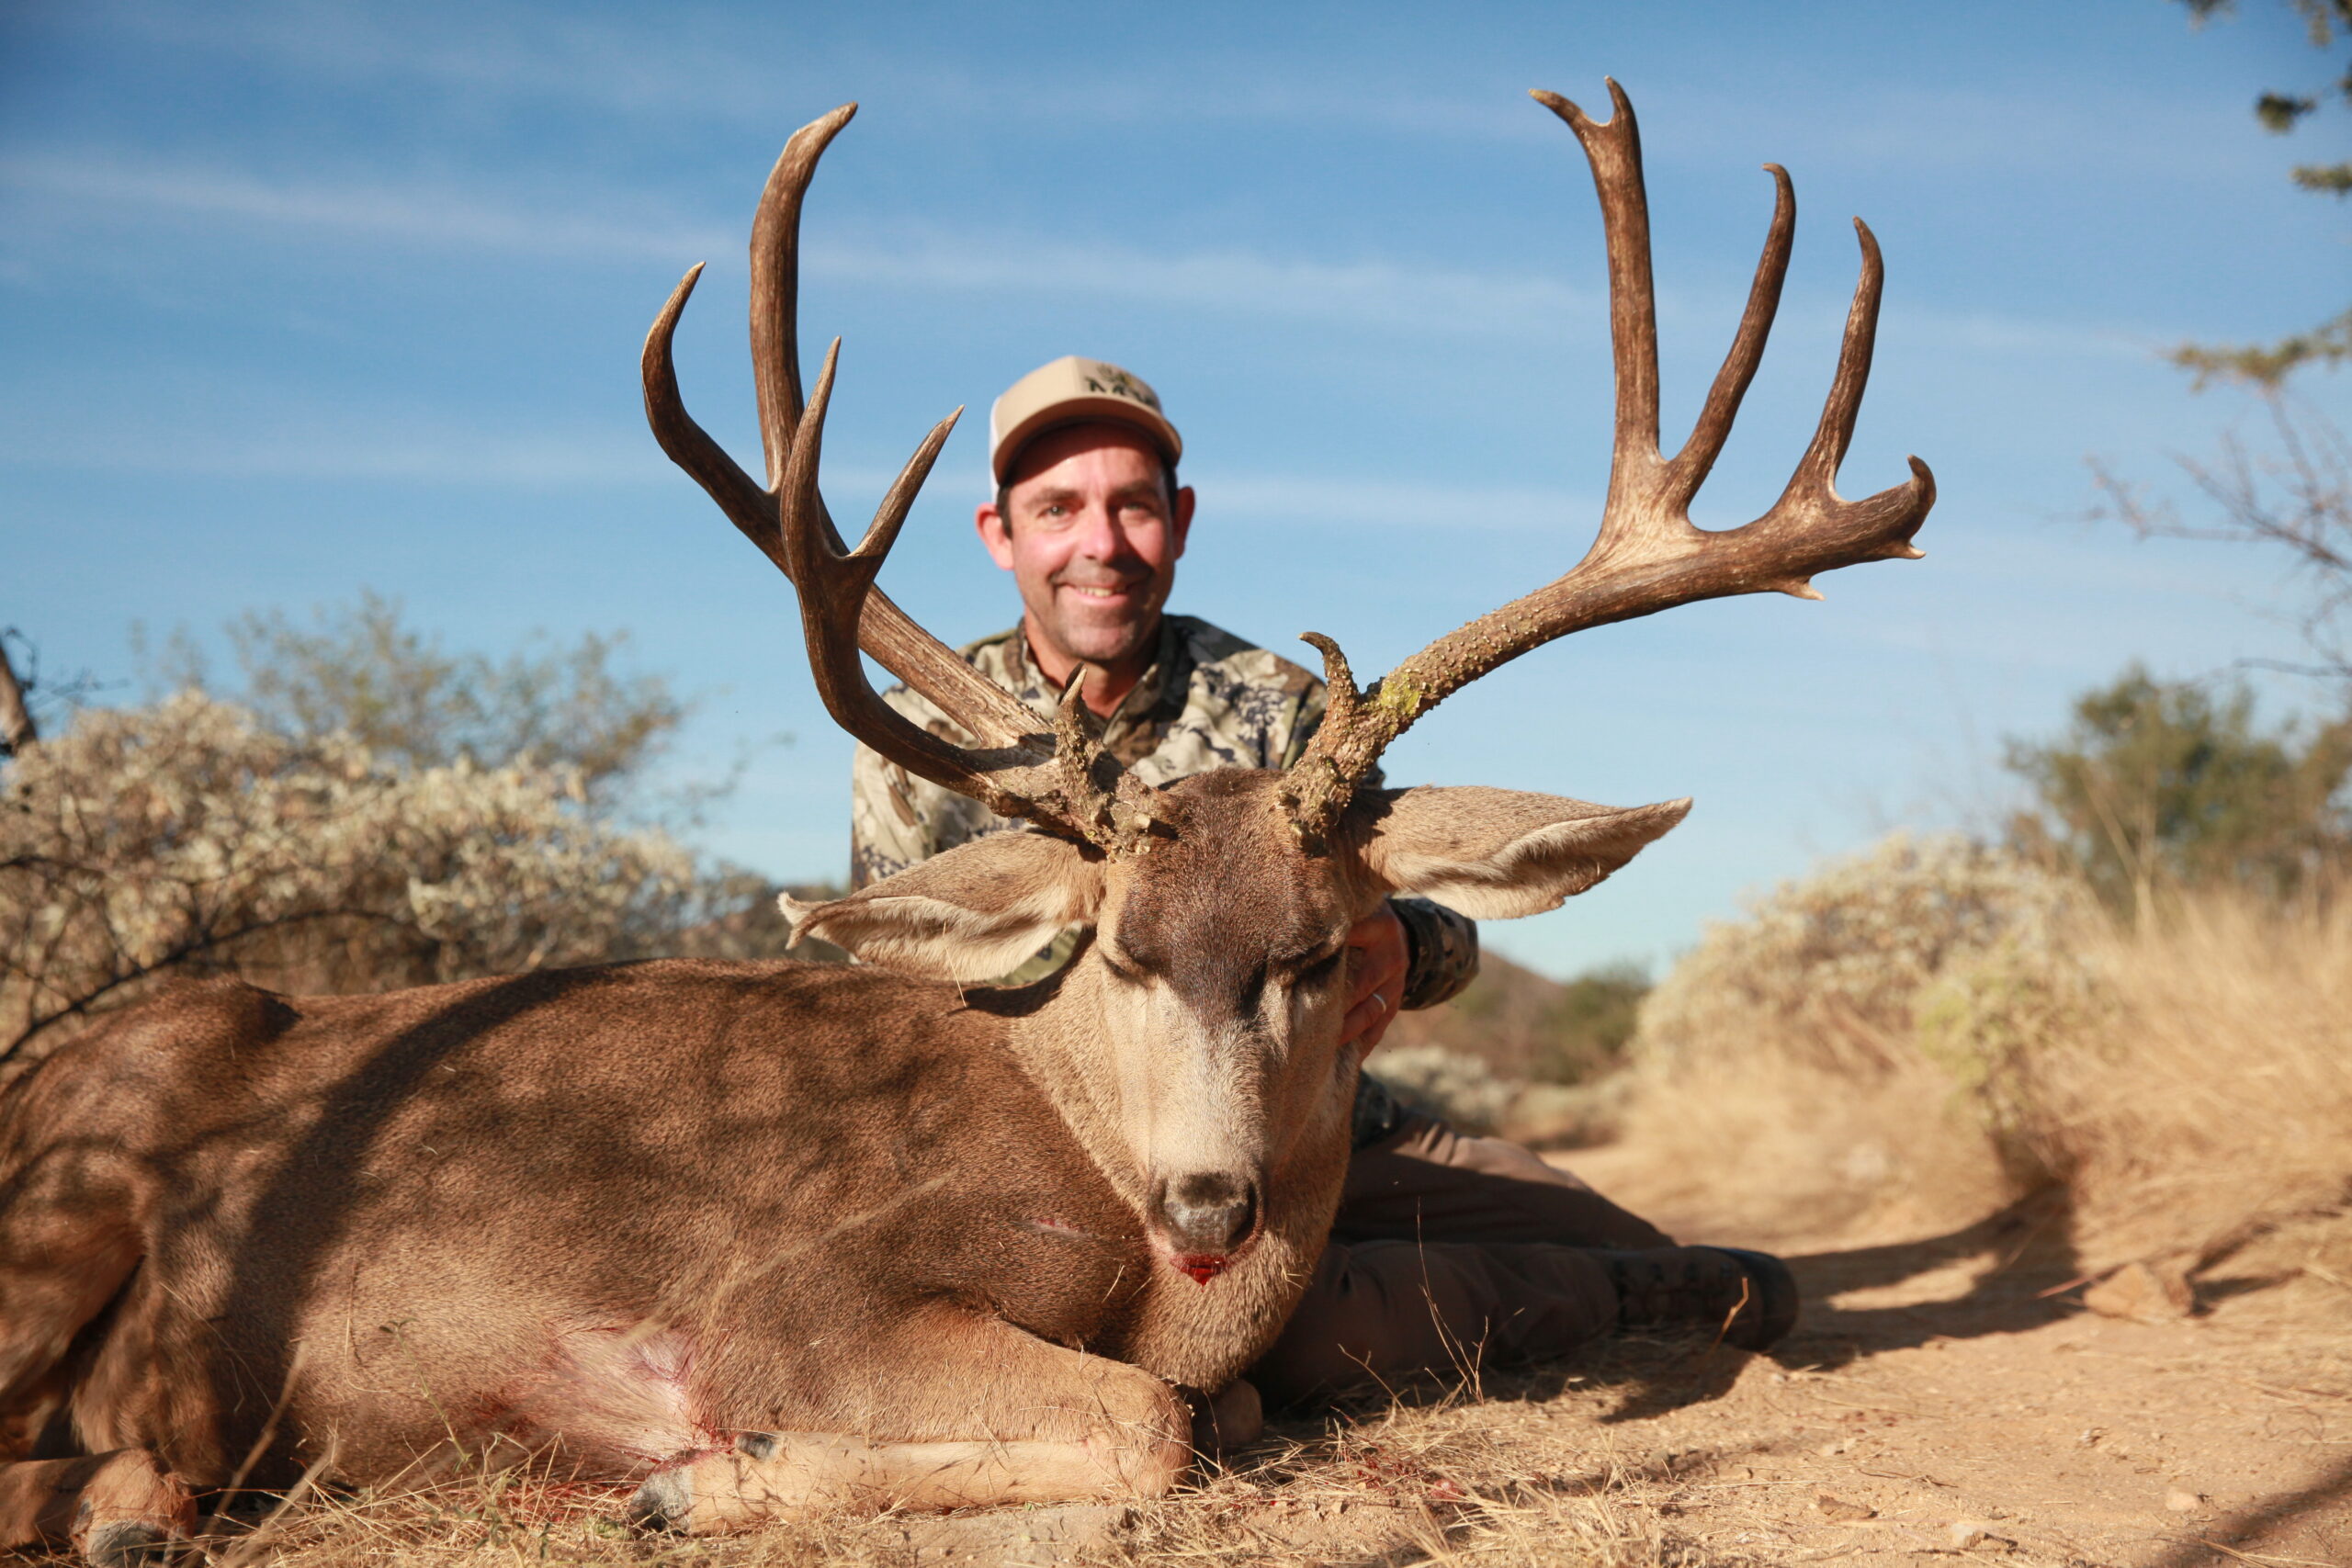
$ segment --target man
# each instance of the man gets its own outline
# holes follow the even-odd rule
[[[1783,1335],[1795,1318],[1795,1288],[1778,1259],[1724,1249],[1677,1248],[1664,1234],[1526,1151],[1498,1140],[1464,1137],[1429,1115],[1403,1110],[1374,1077],[1360,1086],[1351,1165],[1329,1248],[1283,1338],[1250,1375],[1272,1397],[1287,1402],[1358,1381],[1461,1367],[1467,1357],[1555,1355],[1613,1327],[1708,1326],[1758,1348]],[[1068,355],[1023,377],[992,407],[989,453],[997,493],[975,513],[981,544],[1021,591],[1022,624],[962,650],[976,666],[1050,717],[1073,673],[1090,668],[1083,699],[1104,724],[1104,746],[1151,785],[1220,767],[1283,768],[1301,753],[1325,712],[1323,685],[1305,670],[1197,619],[1163,612],[1194,515],[1195,495],[1175,478],[1182,443],[1149,386],[1115,365]],[[1400,1009],[1431,1006],[1456,994],[1477,971],[1476,929],[1464,917],[1422,899],[1393,899],[1350,932],[1351,990],[1342,1039],[1368,1054]],[[859,749],[854,771],[853,882],[859,887],[974,837],[1023,827]],[[885,695],[907,717],[962,744],[972,739],[903,686]],[[1006,979],[1039,978],[1068,960],[1068,937]]]

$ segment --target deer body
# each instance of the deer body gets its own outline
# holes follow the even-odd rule
[[[873,1389],[875,1338],[933,1311],[978,1315],[1211,1392],[1231,1380],[1277,1333],[1327,1235],[1343,1169],[1355,1063],[1334,1049],[1336,972],[1308,994],[1263,971],[1262,953],[1218,953],[1198,934],[1251,903],[1288,902],[1298,931],[1250,923],[1293,947],[1346,917],[1347,888],[1286,892],[1269,831],[1201,836],[1216,855],[1170,851],[1151,874],[1114,874],[1109,942],[1183,943],[1169,984],[1122,981],[1096,944],[1063,974],[1018,991],[973,990],[869,967],[670,961],[477,981],[375,997],[286,998],[231,981],[187,987],[131,1011],[44,1061],[4,1103],[0,1185],[65,1190],[80,1254],[119,1260],[103,1294],[130,1283],[74,1401],[85,1447],[152,1447],[198,1484],[225,1483],[282,1396],[288,1460],[334,1451],[333,1472],[357,1483],[393,1473],[438,1445],[556,1447],[588,1472],[614,1478],[741,1431],[840,1430],[922,1439],[962,1412],[894,1413]],[[1230,1235],[1185,1236],[1163,1190],[1207,1174],[1264,1197]],[[1088,864],[1072,847],[1040,839],[991,840],[933,863],[934,882],[966,862],[1001,886],[1013,860]],[[1186,792],[1244,817],[1271,784],[1228,773]],[[1152,1019],[1167,1010],[1205,1021],[1187,1031]],[[1217,1165],[1221,1144],[1239,1143],[1243,1166]]]
[[[361,1484],[449,1451],[551,1459],[577,1475],[641,1481],[640,1518],[700,1530],[843,1506],[918,1507],[1157,1494],[1188,1461],[1189,1409],[1173,1384],[1216,1393],[1272,1342],[1317,1263],[1346,1168],[1355,1059],[1340,1047],[1347,930],[1389,895],[1425,895],[1479,920],[1534,914],[1591,886],[1680,819],[1688,801],[1620,810],[1502,789],[1367,787],[1380,749],[1464,682],[1563,634],[1712,596],[1771,590],[1810,598],[1815,572],[1905,556],[1934,497],[1928,473],[1855,502],[1834,491],[1867,378],[1882,274],[1871,241],[1822,422],[1781,500],[1745,527],[1709,534],[1686,516],[1763,350],[1794,219],[1785,175],[1748,311],[1685,448],[1661,457],[1645,205],[1631,107],[1603,123],[1545,94],[1591,160],[1608,238],[1619,405],[1611,487],[1593,549],[1566,575],[1427,647],[1366,689],[1322,637],[1331,705],[1307,753],[1286,773],[1229,770],[1152,789],[1102,751],[1074,678],[1052,729],[873,592],[882,560],[953,421],[923,441],[855,550],[842,545],[816,488],[834,355],[804,401],[792,319],[800,200],[847,107],[803,128],[779,160],[753,225],[752,356],[770,484],[757,485],[684,412],[669,353],[690,273],[648,337],[643,378],[655,435],[797,588],[811,667],[829,713],[887,760],[1042,829],[978,839],[834,902],[788,906],[798,936],[831,940],[876,968],[659,963],[515,977],[361,998],[284,998],[229,982],[167,994],[57,1052],[0,1099],[0,1544],[63,1540],[111,1565],[190,1528],[193,1488],[317,1470]],[[1022,990],[970,989],[1075,926],[1092,937],[1061,976]],[[867,684],[862,652],[927,697],[973,745],[910,725]]]
[[[88,1172],[77,1251],[120,1259],[112,1323],[73,1393],[76,1435],[86,1449],[149,1448],[194,1486],[226,1484],[284,1404],[261,1483],[284,1483],[313,1459],[351,1484],[380,1483],[449,1448],[498,1460],[537,1450],[588,1479],[635,1480],[676,1455],[732,1445],[738,1432],[828,1431],[920,1441],[970,1435],[967,1411],[903,1397],[876,1369],[922,1373],[957,1353],[951,1317],[989,1320],[1201,1387],[1221,1386],[1272,1338],[1329,1225],[1345,1145],[1322,1128],[1311,1170],[1281,1171],[1267,1232],[1235,1266],[1202,1284],[1153,1258],[1146,1223],[1022,1066],[1012,1040],[1057,998],[976,993],[861,969],[678,961],[482,981],[370,998],[286,998],[221,981],[164,997],[59,1054],[24,1088],[7,1128],[7,1176],[56,1166],[73,1142],[104,1142],[108,1170]]]

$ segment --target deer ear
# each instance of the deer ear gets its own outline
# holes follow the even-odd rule
[[[1549,910],[1602,880],[1682,818],[1691,804],[1686,799],[1623,810],[1557,796],[1476,786],[1427,786],[1395,792],[1367,792],[1358,799],[1369,820],[1364,823],[1364,863],[1392,891],[1430,897],[1475,919],[1510,919]]]
[[[965,843],[841,899],[810,905],[780,896],[779,906],[793,923],[793,942],[820,937],[878,965],[918,976],[976,982],[1008,975],[1070,925],[1092,922],[1103,890],[1101,857],[1067,840],[1026,831],[1000,833]]]

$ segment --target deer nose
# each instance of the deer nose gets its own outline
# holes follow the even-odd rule
[[[1257,1217],[1256,1184],[1227,1172],[1204,1172],[1187,1175],[1165,1184],[1159,1204],[1161,1226],[1171,1247],[1180,1254],[1222,1254],[1230,1250],[1250,1235]]]

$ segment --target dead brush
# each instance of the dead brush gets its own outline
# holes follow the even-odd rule
[[[2222,890],[2175,893],[2133,920],[2103,913],[2083,887],[1995,849],[1899,837],[1761,899],[1747,920],[1714,928],[1655,992],[1636,1040],[1628,1138],[1683,1181],[1668,1202],[1755,1234],[1962,1224],[2037,1185],[2063,1182],[2072,1198],[2075,1247],[2093,1269],[2149,1256],[2205,1269],[2283,1228],[2301,1251],[2263,1265],[2289,1276],[2305,1253],[2324,1285],[2337,1235],[2352,1236],[2352,905],[2284,904]]]
[[[2280,906],[2219,890],[2184,897],[2135,926],[2110,925],[2090,946],[2089,962],[2117,1005],[2099,1028],[2051,1046],[2037,1076],[2040,1134],[2069,1166],[2090,1262],[2160,1253],[2186,1254],[2190,1268],[2210,1267],[2269,1234],[2291,1230],[2316,1258],[2352,1241],[2352,904]],[[2352,1306],[2352,1291],[2336,1290],[2335,1298]],[[2272,1260],[2291,1273],[2295,1259]]]
[[[1279,1426],[1260,1447],[1192,1491],[1138,1509],[1128,1562],[1317,1563],[1341,1561],[1469,1562],[1511,1565],[1590,1564],[1594,1568],[1677,1568],[1696,1560],[1664,1529],[1651,1506],[1657,1481],[1618,1452],[1615,1433],[1587,1419],[1557,1420],[1561,1407],[1507,1396],[1497,1404],[1459,1385],[1358,1401],[1363,1416]]]

